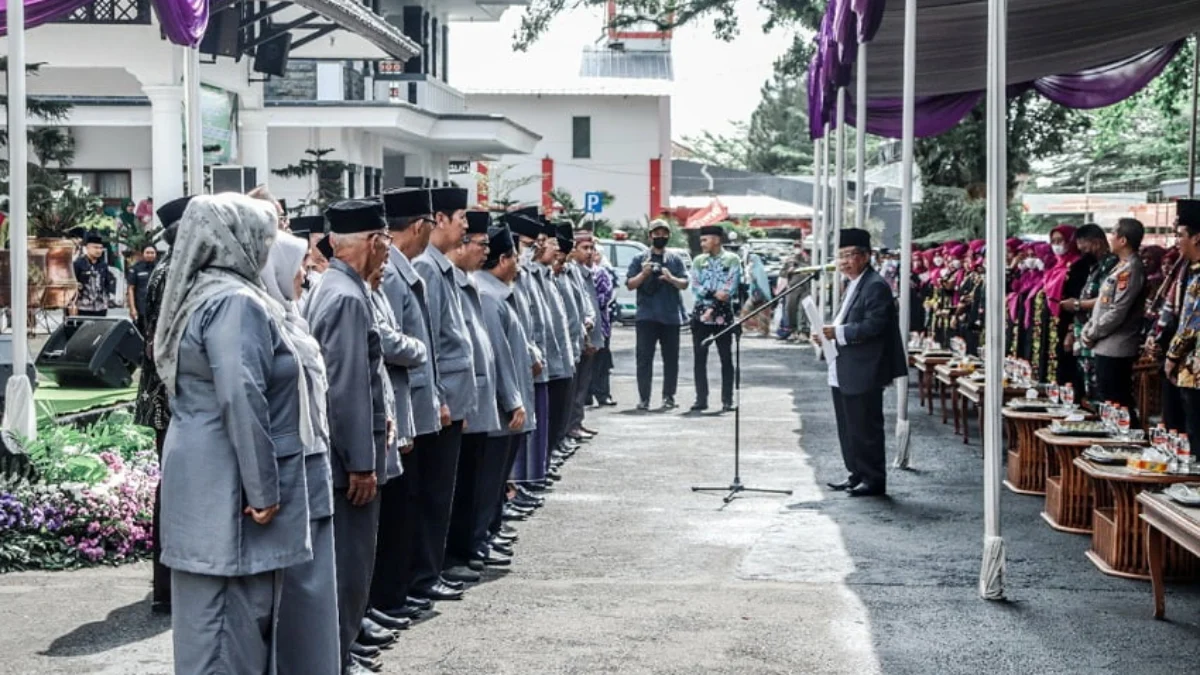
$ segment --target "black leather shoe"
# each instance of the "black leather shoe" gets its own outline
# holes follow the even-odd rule
[[[829,488],[836,491],[844,491],[855,487],[860,484],[860,481],[849,478],[839,483],[827,483]]]
[[[360,632],[357,639],[358,642],[366,646],[374,646],[382,648],[386,648],[396,641],[396,636],[389,630],[382,627],[369,620],[364,618]]]
[[[500,532],[500,535],[504,536],[509,537],[515,542],[518,538],[518,530],[512,526],[507,524],[502,524]]]
[[[446,578],[443,573],[439,580],[441,584],[451,589],[459,591],[463,590],[465,587],[465,583],[461,581],[453,581]]]
[[[394,631],[403,630],[408,629],[411,623],[411,619],[406,617],[394,617],[373,608],[369,608],[366,613],[366,617],[383,628]]]
[[[407,619],[411,621],[415,620],[420,617],[423,610],[417,607],[410,605],[405,605],[399,608],[376,609],[376,611],[393,619]]]
[[[482,560],[478,560],[472,559],[467,564],[468,568],[474,571],[478,572],[482,572],[486,567]]]
[[[488,556],[484,559],[484,563],[489,566],[507,566],[511,565],[512,559],[493,550],[489,552]]]
[[[673,397],[664,397],[662,406],[663,410],[672,410],[678,407]]]
[[[509,557],[513,556],[513,548],[502,543],[494,542],[491,545],[491,549],[496,552]]]
[[[502,519],[506,521],[515,520],[526,520],[527,516],[526,514],[516,510],[511,509],[506,505],[502,512]]]
[[[453,589],[439,582],[433,585],[431,588],[413,591],[417,596],[434,601],[453,601],[460,600],[463,595],[463,591]]]
[[[357,642],[352,642],[349,649],[350,653],[357,656],[368,659],[373,659],[380,655],[381,651],[378,647],[363,645]]]
[[[430,600],[423,597],[419,597],[410,595],[406,599],[407,606],[412,607],[421,611],[427,611],[432,608],[433,604]]]
[[[865,483],[862,483],[848,490],[847,494],[852,497],[886,496],[886,488],[871,486]]]
[[[351,655],[350,659],[343,671],[343,675],[366,675],[372,672],[380,672],[382,669],[382,663],[377,660]]]
[[[454,589],[454,583],[476,583],[480,581],[481,575],[476,571],[471,569],[465,565],[459,565],[443,570],[442,579],[447,585]]]
[[[722,412],[732,412],[736,411],[736,406],[730,403],[727,403],[722,405]]]
[[[606,398],[599,401],[599,406],[615,406],[618,404],[616,400],[610,396]]]
[[[162,615],[170,615],[172,611],[172,607],[170,601],[152,601],[151,608],[152,613]]]
[[[533,500],[522,495],[518,494],[509,500],[510,503],[520,508],[529,509],[536,509],[544,505],[544,500]]]
[[[643,412],[649,411],[650,407],[649,401],[640,401],[637,405],[636,410]]]
[[[704,411],[708,409],[708,405],[706,402],[698,401],[690,408],[690,412],[700,412]]]

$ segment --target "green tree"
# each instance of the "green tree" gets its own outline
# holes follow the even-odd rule
[[[297,163],[271,171],[276,175],[288,178],[317,178],[317,188],[297,204],[289,209],[292,214],[301,215],[311,208],[318,213],[323,213],[330,204],[343,198],[345,174],[347,163],[340,160],[326,159],[334,150],[330,148],[305,149],[304,155]]]
[[[805,77],[789,70],[787,59],[776,62],[773,76],[761,89],[761,101],[751,117],[747,134],[747,168],[752,171],[771,174],[794,174],[810,171],[813,164],[813,143],[809,135],[809,123]]]
[[[749,153],[747,124],[743,122],[734,122],[732,132],[727,134],[715,134],[706,130],[697,136],[683,136],[683,143],[691,153],[690,159],[708,165],[736,169],[747,169],[747,157]]]
[[[561,188],[555,188],[548,193],[557,213],[552,219],[560,222],[564,221],[570,224],[573,230],[588,229],[598,233],[602,230],[611,232],[612,226],[608,219],[588,214],[584,210],[569,192]],[[607,207],[612,204],[615,198],[609,192],[601,192],[601,202],[603,207]]]

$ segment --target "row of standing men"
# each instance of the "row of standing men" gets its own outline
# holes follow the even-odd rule
[[[467,209],[467,192],[457,188],[392,190],[376,200],[348,200],[333,205],[320,217],[292,220],[291,232],[329,231],[316,245],[330,264],[318,278],[305,275],[308,240],[280,230],[279,205],[230,193],[165,204],[159,215],[171,228],[174,244],[150,283],[150,358],[143,381],[145,417],[157,413],[162,442],[161,512],[156,520],[162,563],[169,571],[176,673],[353,673],[380,669],[380,650],[434,602],[457,600],[487,567],[510,565],[516,533],[508,521],[528,517],[578,446],[574,431],[582,430],[593,355],[603,343],[600,302],[591,266],[592,234],[549,222],[530,207],[499,216]],[[156,597],[167,584],[158,578]]]

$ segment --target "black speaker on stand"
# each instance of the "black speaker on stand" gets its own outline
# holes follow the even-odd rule
[[[126,318],[88,317],[68,317],[51,336],[41,351],[36,362],[37,369],[50,377],[61,386],[84,388],[124,388],[131,385],[134,372],[141,363],[144,351],[144,342],[133,323]]]
[[[241,7],[234,6],[215,13],[210,16],[206,31],[199,46],[200,53],[215,56],[222,56],[234,58],[240,61],[242,49],[241,26]]]

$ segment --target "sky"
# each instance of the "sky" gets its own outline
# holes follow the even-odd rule
[[[768,17],[755,0],[736,0],[742,31],[732,42],[724,42],[712,36],[711,21],[702,21],[676,30],[672,43],[675,86],[672,102],[672,131],[675,141],[707,130],[717,134],[731,131],[730,121],[747,121],[760,100],[760,87],[771,75],[773,62],[791,45],[792,33],[778,30],[763,35],[761,27]],[[449,66],[450,85],[469,88],[489,82],[544,81],[553,72],[569,78],[578,67],[578,55],[584,46],[600,44],[604,25],[603,12],[600,8],[575,9],[555,19],[549,32],[525,54],[513,53],[512,40],[524,8],[510,8],[497,22],[451,23]]]

